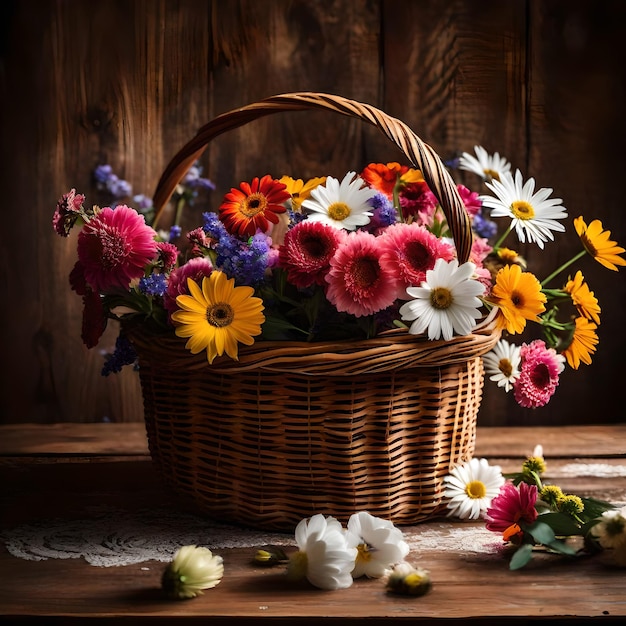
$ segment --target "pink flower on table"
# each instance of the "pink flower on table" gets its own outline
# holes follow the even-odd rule
[[[509,541],[522,533],[520,522],[531,524],[537,519],[538,513],[535,507],[538,494],[537,487],[523,482],[516,487],[512,482],[508,481],[501,488],[499,493],[492,501],[486,512],[486,528],[491,531],[502,533],[504,540]]]
[[[283,243],[279,248],[278,264],[287,271],[288,280],[299,288],[306,288],[315,284],[320,285],[325,285],[325,277],[330,269],[330,260],[334,255],[339,245],[346,237],[345,231],[320,222],[302,221],[286,232]]]
[[[82,265],[86,281],[95,292],[105,292],[117,289],[127,290],[132,282],[143,276],[146,265],[154,260],[157,254],[157,247],[155,239],[155,231],[145,223],[144,217],[126,205],[120,205],[115,208],[105,207],[86,223],[78,236],[78,257]]]
[[[419,287],[426,278],[426,272],[433,269],[438,257],[450,262],[454,257],[454,249],[451,245],[440,239],[425,227],[416,223],[397,223],[388,227],[378,239],[381,251],[380,265],[399,279],[399,290],[397,297],[409,300],[406,287]]]
[[[331,268],[325,279],[328,284],[327,297],[339,312],[347,312],[359,317],[376,313],[389,307],[394,303],[398,292],[398,281],[394,272],[388,267],[382,265],[379,238],[365,231],[354,231],[340,244],[330,263]]]
[[[535,408],[545,406],[555,392],[559,382],[559,375],[564,370],[565,357],[558,354],[553,348],[547,348],[545,343],[541,340],[535,340],[528,344],[522,344],[520,351],[521,364],[520,375],[514,386],[514,393],[516,401],[524,408]]]

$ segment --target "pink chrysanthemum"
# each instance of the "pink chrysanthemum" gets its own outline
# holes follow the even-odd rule
[[[53,226],[56,233],[62,236],[67,237],[72,227],[78,218],[85,198],[84,194],[77,194],[74,188],[64,195],[58,200],[55,211],[53,215]]]
[[[209,259],[205,257],[195,257],[190,259],[187,263],[174,269],[169,276],[167,288],[163,298],[163,304],[169,315],[170,315],[179,308],[176,301],[177,296],[182,295],[189,295],[187,279],[191,278],[198,284],[202,284],[202,279],[211,275],[213,267]]]
[[[418,181],[409,184],[402,190],[399,200],[404,219],[408,219],[412,217],[420,223],[427,225],[432,225],[434,214],[439,204],[436,197],[429,188],[425,181]]]
[[[472,217],[481,212],[482,202],[478,193],[472,191],[463,185],[457,185],[457,189],[462,200],[469,215]]]
[[[159,261],[163,268],[163,272],[169,272],[176,264],[179,253],[177,246],[168,242],[157,242],[157,246]]]
[[[345,240],[346,232],[323,223],[304,220],[285,233],[284,242],[279,249],[279,266],[286,269],[289,282],[300,288],[310,287],[314,284],[325,285],[325,277],[330,268],[330,260],[334,255],[341,241]]]
[[[485,516],[487,529],[494,532],[502,533],[505,540],[508,540],[522,532],[520,522],[531,524],[537,519],[538,513],[535,507],[538,493],[536,486],[522,482],[516,487],[512,482],[508,481],[500,488],[500,492],[491,502]]]
[[[454,248],[438,238],[424,227],[416,223],[409,224],[403,223],[397,223],[388,227],[378,239],[381,251],[381,264],[386,271],[397,277],[399,288],[397,297],[408,299],[406,288],[412,286],[419,286],[426,278],[426,271],[433,269],[438,257],[450,262],[454,257]]]
[[[95,292],[106,292],[116,288],[127,289],[132,281],[143,276],[145,266],[156,258],[157,249],[154,230],[145,224],[144,217],[126,205],[120,205],[113,209],[105,207],[84,226],[78,237],[78,257],[82,264],[86,281]]]
[[[390,306],[395,301],[398,290],[398,282],[394,272],[381,265],[379,239],[366,231],[355,231],[345,238],[338,248],[330,263],[331,268],[325,279],[328,284],[327,299],[341,312],[347,312],[359,317],[376,313]]]
[[[548,348],[542,340],[536,340],[528,344],[522,344],[520,352],[521,362],[520,375],[514,386],[514,393],[516,401],[524,408],[535,408],[545,406],[555,392],[559,382],[559,376],[564,368],[565,358],[557,353],[553,348]]]

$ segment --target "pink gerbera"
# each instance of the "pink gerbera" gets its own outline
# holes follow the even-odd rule
[[[163,305],[170,315],[179,308],[176,302],[177,295],[189,295],[187,279],[191,278],[198,284],[202,284],[202,279],[211,275],[213,267],[209,259],[205,257],[193,257],[188,262],[172,271],[169,276],[167,288],[163,298]]]
[[[386,271],[396,277],[399,288],[397,296],[407,299],[406,288],[412,286],[419,286],[426,278],[426,271],[433,269],[438,257],[450,262],[454,257],[454,250],[452,246],[441,240],[423,226],[416,224],[397,223],[388,227],[378,239],[381,252],[381,264]]]
[[[359,317],[376,313],[390,306],[395,301],[398,291],[398,282],[394,272],[381,264],[379,238],[365,231],[354,231],[348,235],[338,248],[330,263],[331,268],[325,279],[328,284],[327,299],[341,312],[347,312]]]
[[[106,206],[86,224],[78,235],[78,257],[82,264],[86,281],[95,292],[106,292],[116,288],[128,289],[132,281],[144,276],[144,269],[147,264],[155,259],[157,252],[154,230],[145,224],[144,217],[126,205],[120,205],[114,209]]]
[[[279,266],[286,269],[289,282],[300,288],[306,288],[314,284],[325,285],[325,277],[330,268],[330,260],[334,255],[341,241],[345,240],[346,232],[323,223],[304,220],[285,233],[283,245],[279,247]]]
[[[469,215],[472,217],[479,213],[482,208],[482,200],[477,192],[472,191],[463,185],[457,185],[457,189],[462,200]]]
[[[559,376],[564,368],[565,358],[557,353],[553,348],[548,348],[543,340],[536,340],[528,344],[522,344],[520,352],[521,362],[520,375],[514,386],[514,393],[516,401],[524,408],[535,408],[545,406],[555,392],[559,382]]]
[[[506,541],[522,533],[520,522],[531,524],[537,519],[538,513],[535,507],[538,493],[536,486],[522,482],[516,487],[512,482],[508,481],[500,488],[499,493],[491,502],[485,516],[487,530],[501,533]]]

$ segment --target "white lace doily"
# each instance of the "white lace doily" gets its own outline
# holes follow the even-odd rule
[[[7,531],[0,531],[0,536],[10,554],[21,559],[34,560],[82,558],[93,566],[108,567],[142,563],[148,561],[168,562],[180,546],[193,544],[205,546],[213,550],[229,548],[255,548],[270,544],[280,546],[294,546],[295,542],[293,534],[258,531],[222,524],[197,516],[160,509],[146,509],[132,512],[109,508],[91,510],[83,519],[56,519],[18,526]],[[498,536],[482,527],[456,522],[443,521],[427,527],[412,526],[409,532],[405,532],[405,539],[413,552],[433,550],[480,554],[494,554],[503,546]]]

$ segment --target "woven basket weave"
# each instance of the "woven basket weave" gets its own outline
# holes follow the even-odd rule
[[[173,333],[156,336],[135,325],[125,329],[137,351],[150,453],[165,482],[197,509],[216,519],[263,529],[292,531],[299,520],[319,512],[344,520],[361,509],[404,526],[435,517],[443,511],[442,479],[456,463],[470,459],[474,450],[477,416],[483,391],[482,355],[494,346],[500,335],[488,318],[472,334],[447,341],[430,341],[398,329],[368,340],[312,343],[258,341],[251,346],[240,346],[238,362],[222,356],[209,365],[205,355],[192,355]],[[438,156],[403,123],[370,106],[329,94],[298,93],[276,96],[224,114],[207,124],[176,154],[162,175],[154,197],[157,212],[166,204],[179,181],[215,136],[267,114],[284,111],[322,109],[358,118],[376,126],[400,148],[414,167],[418,168],[441,203],[451,228],[461,262],[468,258],[472,240],[470,222],[455,185]]]

